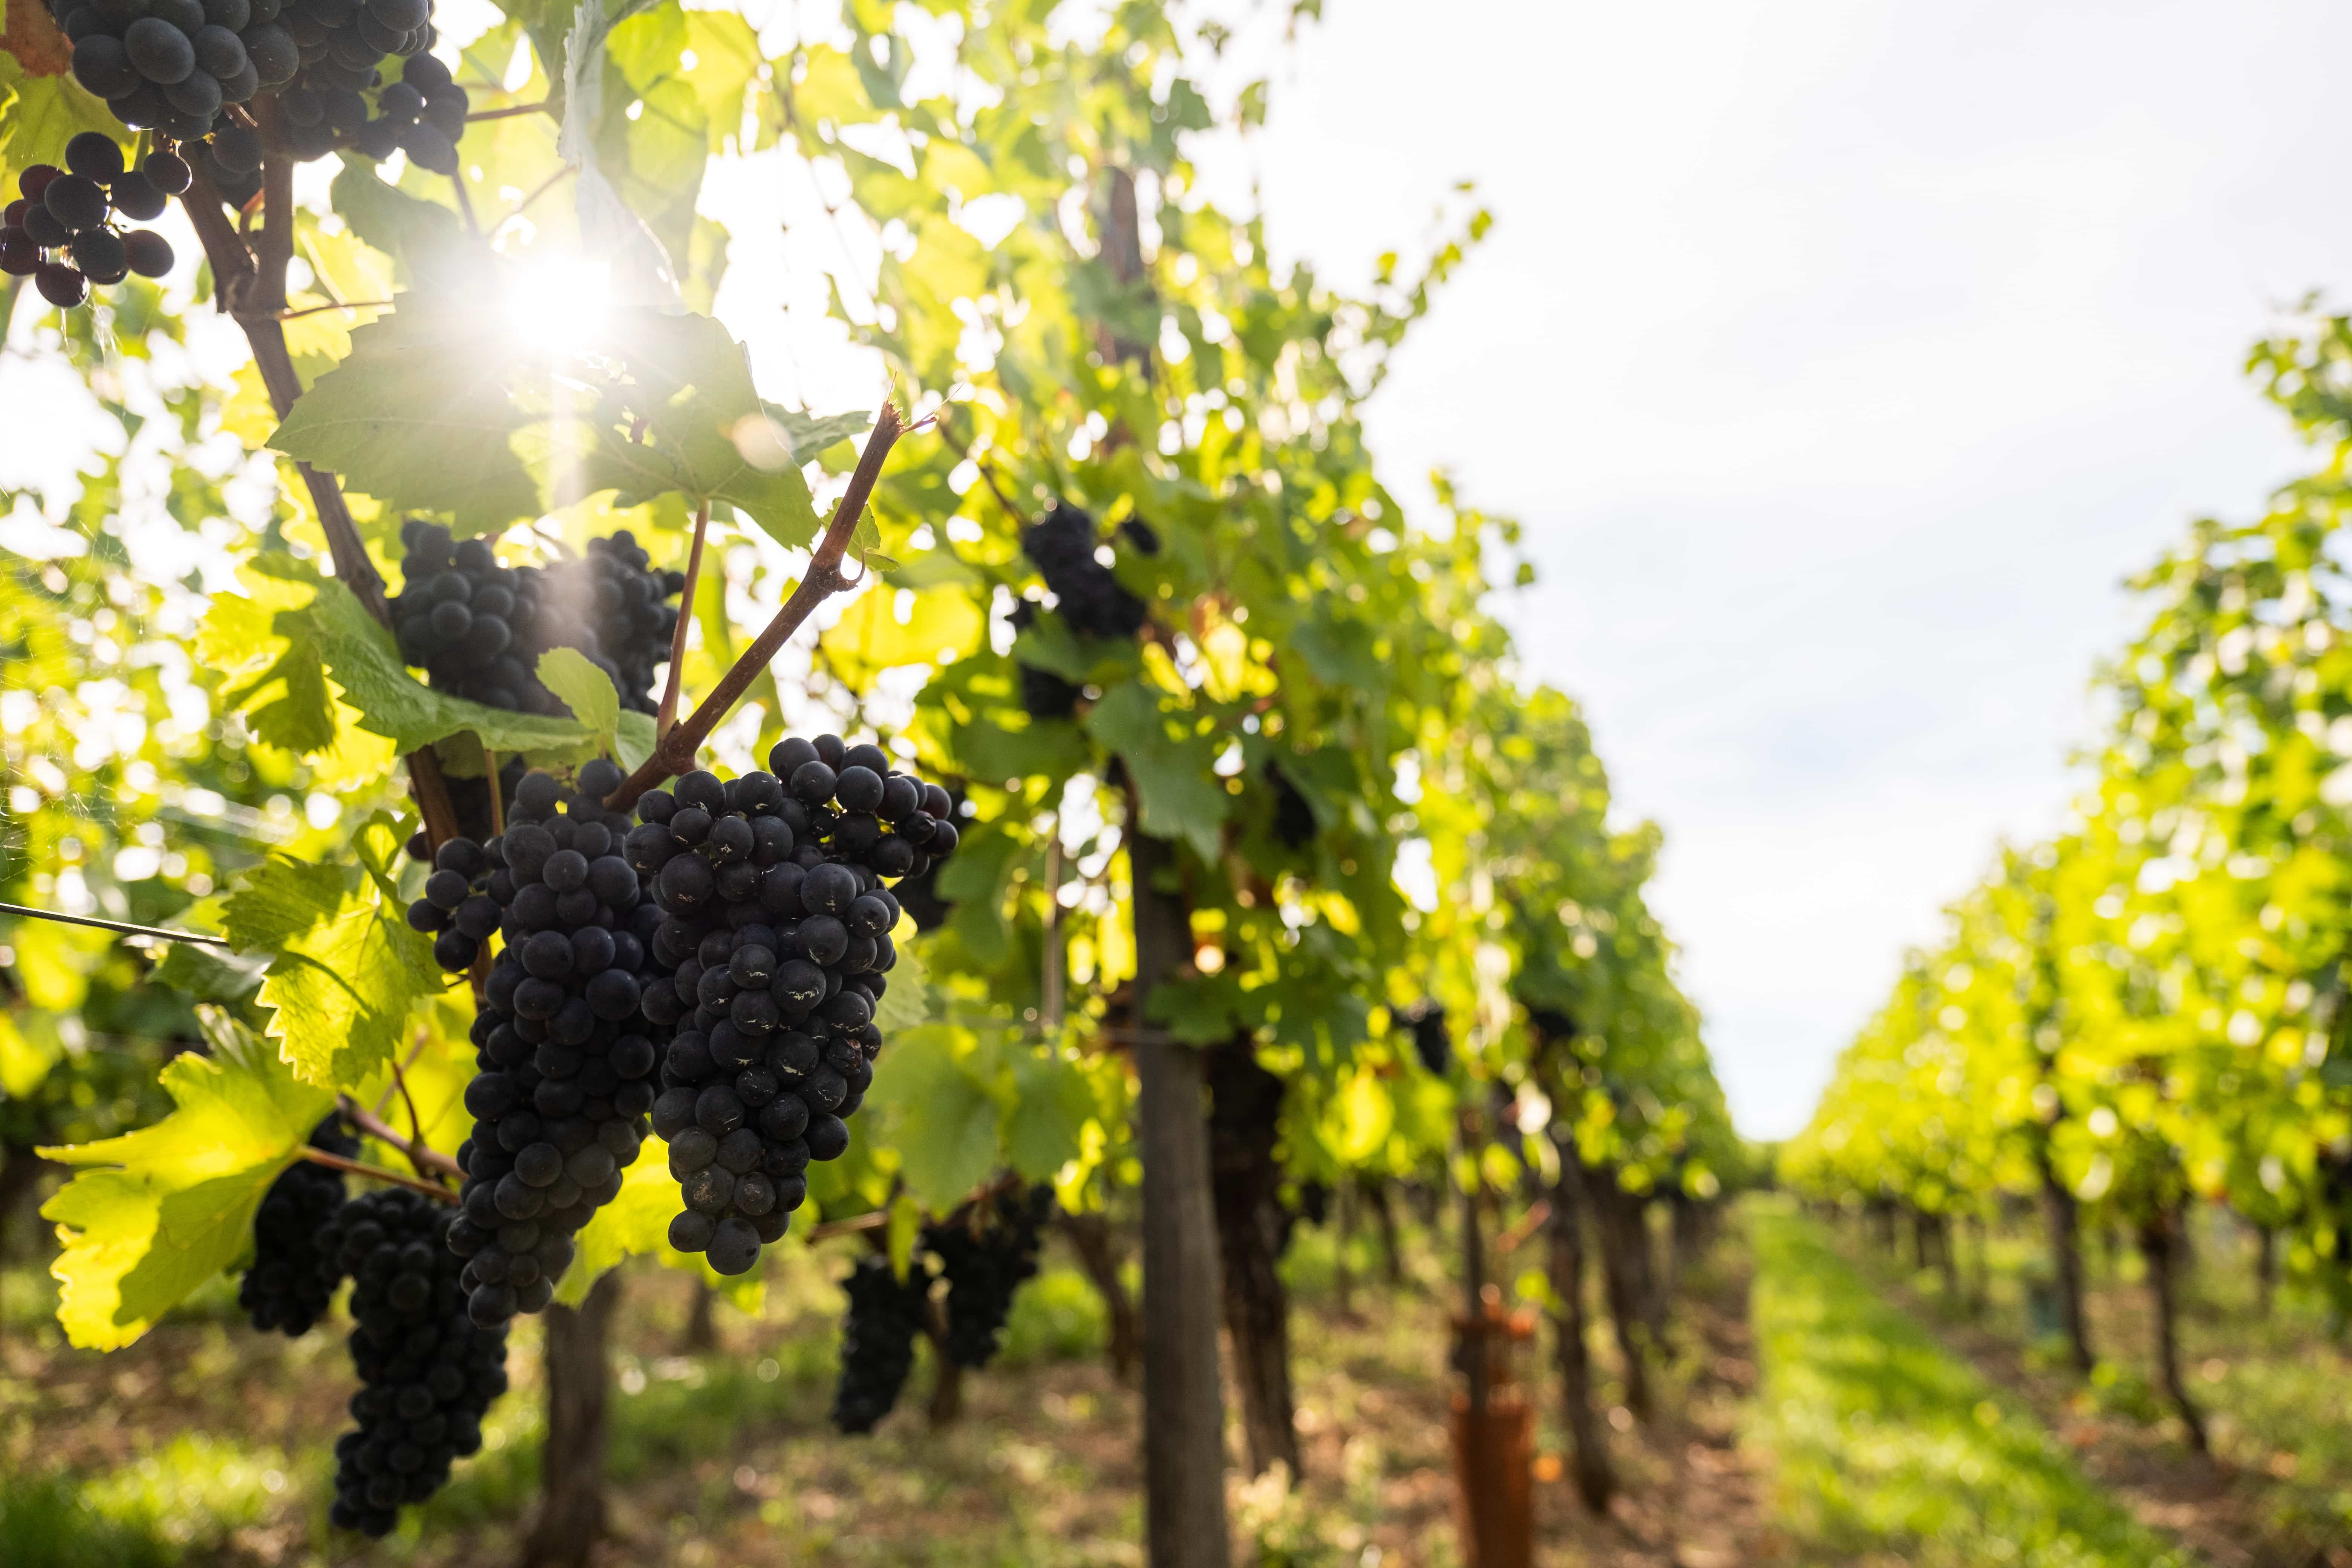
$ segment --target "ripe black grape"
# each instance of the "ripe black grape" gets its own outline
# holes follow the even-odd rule
[[[675,1248],[704,1252],[721,1273],[741,1273],[756,1264],[761,1245],[781,1238],[807,1192],[806,1165],[840,1157],[848,1145],[847,1120],[860,1106],[884,1038],[873,1017],[898,957],[891,933],[902,910],[886,879],[925,870],[955,847],[954,828],[922,806],[953,811],[947,791],[891,770],[886,753],[828,735],[778,742],[764,771],[725,781],[700,770],[646,796],[622,849],[662,910],[649,946],[662,976],[644,990],[643,1016],[669,1037],[653,1126],[670,1144],[670,1163],[686,1205],[670,1230]]]
[[[456,1211],[405,1188],[384,1188],[345,1203],[324,1238],[338,1268],[355,1281],[348,1307],[357,1324],[348,1344],[362,1385],[349,1405],[358,1426],[337,1440],[336,1500],[330,1512],[334,1525],[379,1538],[394,1529],[400,1506],[423,1501],[446,1482],[453,1461],[479,1450],[481,1420],[490,1403],[507,1388],[505,1328],[481,1328],[468,1319],[458,1262],[449,1249]]]
[[[925,1227],[922,1244],[938,1258],[947,1285],[945,1351],[950,1362],[966,1368],[981,1368],[996,1353],[1017,1288],[1037,1273],[1042,1228],[1055,1206],[1051,1189],[1040,1184],[1019,1195],[1004,1191],[970,1214]]]
[[[437,930],[436,954],[473,963],[492,932],[504,943],[487,977],[473,1032],[479,1070],[464,1096],[475,1125],[458,1157],[468,1174],[449,1246],[468,1262],[461,1278],[474,1321],[487,1327],[544,1307],[573,1254],[572,1236],[621,1189],[623,1170],[640,1156],[658,1047],[639,1015],[643,994],[662,979],[649,960],[648,941],[661,911],[643,900],[635,871],[614,853],[628,820],[600,803],[622,780],[616,765],[599,760],[581,768],[576,791],[541,772],[520,778],[505,835],[486,845],[455,838],[439,847],[425,897],[410,907],[411,923]]]
[[[898,1279],[887,1259],[871,1256],[859,1258],[845,1286],[849,1302],[845,1315],[839,1371],[831,1412],[832,1422],[843,1434],[868,1434],[894,1407],[913,1364],[913,1339],[921,1329],[932,1277],[922,1258],[913,1259],[906,1280]]]
[[[240,1283],[239,1300],[255,1329],[299,1337],[326,1311],[341,1273],[339,1262],[323,1244],[326,1231],[345,1201],[345,1182],[340,1171],[306,1160],[298,1160],[274,1181],[257,1210],[254,1224],[254,1257]],[[345,1131],[339,1114],[331,1114],[318,1124],[309,1138],[310,1145],[350,1159],[360,1152],[358,1140]]]

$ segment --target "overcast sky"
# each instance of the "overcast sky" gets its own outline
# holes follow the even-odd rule
[[[2200,513],[2247,514],[2306,457],[2239,373],[2246,345],[2307,290],[2352,284],[2352,208],[2341,198],[2340,62],[2352,54],[2352,9],[2317,3],[1906,5],[1891,0],[1651,6],[1490,0],[1462,26],[1407,0],[1331,0],[1278,77],[1270,130],[1253,154],[1276,244],[1341,278],[1416,233],[1453,181],[1475,177],[1499,224],[1414,340],[1374,410],[1375,444],[1392,483],[1444,463],[1477,504],[1526,520],[1544,583],[1509,610],[1532,671],[1583,700],[1625,811],[1660,821],[1669,844],[1655,901],[1678,940],[1737,1119],[1750,1135],[1782,1136],[1801,1126],[1838,1051],[2004,836],[2053,827],[2069,794],[2068,752],[2089,732],[2088,674],[2132,623],[2121,583]]]

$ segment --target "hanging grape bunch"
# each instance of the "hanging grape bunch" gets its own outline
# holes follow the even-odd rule
[[[1033,719],[1067,719],[1073,715],[1083,689],[1051,671],[1016,659],[1022,710]],[[1040,607],[1035,601],[1025,598],[1015,600],[1007,620],[1016,635],[1035,625]]]
[[[469,94],[455,82],[447,67],[427,52],[435,37],[428,0],[291,0],[281,19],[301,51],[302,68],[280,95],[288,153],[299,161],[310,161],[341,150],[380,163],[398,150],[422,169],[450,176],[458,171],[457,149],[470,108]],[[397,79],[386,80],[379,64],[387,56],[404,57]]]
[[[839,1431],[852,1435],[868,1434],[894,1407],[912,1366],[914,1337],[921,1329],[933,1276],[920,1256],[912,1259],[907,1279],[900,1281],[886,1258],[871,1256],[859,1258],[844,1287],[848,1300],[831,1420]]]
[[[575,647],[612,678],[625,708],[650,714],[657,709],[652,688],[656,667],[667,658],[679,610],[665,602],[683,589],[683,574],[652,569],[649,557],[627,530],[589,542],[586,555],[541,566],[501,567],[488,542],[477,539],[454,543],[447,529],[415,518],[403,524],[404,588],[390,604],[403,658],[425,670],[434,689],[508,710],[568,717],[571,710],[539,681],[535,670],[538,656],[559,647]]]
[[[169,271],[174,257],[167,239],[152,230],[125,227],[121,220],[148,221],[161,216],[169,196],[187,189],[189,175],[185,163],[170,152],[151,153],[138,170],[127,169],[121,146],[103,133],[85,131],[67,142],[65,169],[47,164],[30,165],[18,175],[19,196],[0,212],[0,274],[32,278],[44,299],[63,309],[84,303],[91,285],[112,286],[132,274],[157,279]]]
[[[951,1362],[965,1368],[981,1368],[996,1354],[1015,1292],[1024,1282],[1035,1276],[1043,1226],[1052,1214],[1055,1201],[1051,1188],[1039,1184],[1021,1194],[1002,1191],[969,1215],[925,1227],[922,1243],[940,1261],[941,1277],[947,1281],[945,1352]]]
[[[301,61],[294,40],[278,22],[279,0],[53,0],[53,14],[73,47],[71,74],[88,90],[105,100],[117,119],[133,130],[150,130],[184,142],[203,139],[223,124],[223,111],[290,79]],[[236,149],[251,152],[257,168],[259,145],[250,130],[229,120]]]
[[[1132,639],[1139,634],[1148,616],[1144,603],[1119,583],[1112,570],[1096,552],[1103,548],[1095,521],[1088,513],[1066,502],[1055,500],[1037,521],[1022,531],[1021,546],[1056,598],[1055,611],[1081,637],[1107,640]],[[1156,552],[1158,540],[1147,525],[1137,524],[1152,548],[1142,552]]]
[[[449,1250],[449,1233],[459,1222],[446,1206],[407,1189],[387,1188],[367,1193],[343,1205],[320,1239],[336,1279],[348,1272],[355,1283],[348,1306],[356,1324],[348,1344],[362,1385],[349,1404],[358,1427],[338,1438],[333,1524],[379,1538],[394,1528],[399,1506],[424,1501],[448,1480],[452,1462],[481,1447],[480,1422],[489,1405],[507,1387],[505,1328],[480,1328],[469,1321],[457,1262]]]
[[[474,1322],[488,1328],[544,1307],[574,1251],[572,1237],[621,1190],[623,1169],[637,1159],[654,1092],[657,1047],[638,1016],[642,994],[660,978],[648,965],[646,940],[661,912],[641,900],[638,875],[618,854],[627,819],[599,804],[623,780],[619,768],[602,759],[582,767],[576,792],[542,772],[524,775],[506,832],[488,847],[456,838],[442,845],[422,903],[452,921],[435,950],[446,968],[478,956],[480,940],[468,934],[488,924],[502,939],[472,1031],[479,1068],[464,1098],[476,1123],[457,1156],[467,1174],[448,1246],[467,1264],[462,1277]],[[430,924],[430,917],[412,908],[412,924]]]
[[[849,1146],[845,1120],[861,1103],[884,1038],[873,1017],[897,957],[891,936],[901,909],[885,881],[921,874],[957,846],[947,791],[891,770],[881,748],[829,736],[784,739],[771,751],[771,771],[724,782],[700,770],[643,797],[625,850],[662,913],[651,941],[655,961],[673,973],[646,990],[643,1012],[656,1026],[677,1028],[666,1054],[652,1125],[666,1139],[686,1205],[668,1231],[676,1250],[703,1253],[719,1273],[740,1274],[755,1265],[762,1244],[779,1239],[805,1195],[807,1163],[837,1159]]]
[[[1405,1012],[1404,1018],[1410,1031],[1417,1057],[1427,1072],[1443,1077],[1448,1072],[1452,1058],[1452,1044],[1445,1007],[1433,998],[1424,998]]]
[[[254,1257],[240,1283],[239,1301],[256,1330],[299,1337],[326,1311],[341,1271],[324,1247],[323,1236],[345,1201],[345,1182],[337,1169],[299,1159],[275,1179],[256,1212],[253,1227]],[[339,1113],[323,1118],[309,1137],[310,1145],[349,1159],[359,1156],[359,1141],[345,1131]]]
[[[1289,849],[1302,849],[1316,837],[1319,826],[1311,805],[1281,767],[1269,757],[1263,769],[1272,787],[1274,812],[1273,827],[1276,838]]]

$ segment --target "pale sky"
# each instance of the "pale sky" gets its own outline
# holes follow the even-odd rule
[[[2339,61],[2352,57],[2352,9],[2298,3],[1899,5],[1891,0],[1652,6],[1489,0],[1468,14],[1402,0],[1333,0],[1278,66],[1267,132],[1205,162],[1213,195],[1237,207],[1259,186],[1276,247],[1353,285],[1382,249],[1412,249],[1457,181],[1474,179],[1499,223],[1405,350],[1370,421],[1385,475],[1409,495],[1431,466],[1450,467],[1472,504],[1523,518],[1544,582],[1506,604],[1529,671],[1582,700],[1625,814],[1659,820],[1669,844],[1654,901],[1677,940],[1736,1117],[1751,1136],[1782,1136],[1801,1126],[1837,1053],[2004,836],[2049,831],[2069,795],[2068,751],[2090,734],[2086,679],[2132,623],[2120,584],[2200,511],[2244,516],[2307,458],[2238,374],[2245,348],[2285,304],[2352,273],[2352,210],[2342,198]],[[773,153],[712,165],[702,205],[735,236],[719,314],[751,343],[764,390],[828,410],[872,404],[882,378],[825,316],[824,270],[871,266],[871,237],[833,225],[806,169]],[[0,381],[0,415],[55,436],[0,455],[0,483],[71,466],[87,405],[62,369],[16,360]],[[441,0],[453,42],[489,21],[485,0]],[[40,554],[45,530],[21,509],[0,545]]]
[[[1802,1125],[1838,1052],[1893,983],[1904,945],[1935,938],[1941,910],[1985,868],[1997,839],[2053,828],[2070,792],[2068,752],[2092,733],[2087,679],[2133,622],[2121,585],[2200,512],[2246,516],[2307,457],[2239,374],[2246,345],[2306,290],[2352,284],[2352,212],[2341,196],[2340,62],[2352,56],[2352,9],[2322,4],[1695,4],[1653,6],[1488,0],[1468,27],[1404,0],[1332,0],[1278,78],[1269,132],[1254,153],[1276,244],[1340,279],[1416,233],[1453,181],[1474,177],[1498,226],[1412,342],[1375,405],[1371,435],[1391,484],[1445,464],[1474,503],[1525,520],[1545,581],[1508,609],[1531,672],[1582,700],[1625,812],[1659,820],[1669,844],[1654,901],[1676,938],[1736,1118],[1750,1136],[1783,1136]]]

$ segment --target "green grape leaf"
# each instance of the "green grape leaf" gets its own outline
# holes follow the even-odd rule
[[[1131,681],[1108,691],[1086,717],[1086,727],[1102,744],[1124,759],[1140,795],[1143,831],[1160,838],[1184,838],[1203,860],[1215,861],[1230,799],[1212,770],[1218,737],[1189,733],[1181,739],[1171,738],[1157,696]]]
[[[27,166],[41,163],[62,164],[65,144],[76,134],[95,129],[121,142],[126,133],[102,100],[96,98],[68,75],[29,75],[9,51],[0,48],[0,99],[8,100],[0,118],[0,174],[12,200],[17,189],[16,177]]]
[[[1097,1110],[1092,1090],[1079,1067],[1055,1051],[1020,1047],[1008,1052],[1016,1099],[1003,1128],[1004,1151],[1010,1166],[1027,1182],[1047,1181],[1066,1163],[1080,1155],[1085,1125]]]
[[[71,1343],[81,1348],[114,1349],[133,1342],[168,1309],[247,1252],[255,1208],[333,1102],[332,1090],[299,1083],[266,1048],[239,1027],[215,1025],[211,1057],[183,1053],[163,1068],[160,1081],[177,1107],[160,1122],[126,1135],[85,1145],[40,1150],[44,1157],[83,1168],[41,1211],[59,1226],[65,1247],[51,1268],[62,1289],[58,1316]]]
[[[654,716],[632,710],[620,713],[614,735],[614,758],[625,771],[633,773],[651,757],[657,742]]]
[[[651,441],[632,443],[605,425],[595,449],[585,456],[583,481],[591,491],[614,487],[621,505],[635,505],[667,489],[729,503],[788,548],[804,547],[819,530],[814,505],[790,447],[778,441],[753,384],[746,351],[721,324],[706,316],[633,310],[617,313],[609,350],[625,365],[630,383],[621,402],[646,425]]]
[[[321,577],[305,563],[275,552],[260,555],[236,574],[244,594],[218,594],[213,597],[197,634],[196,651],[205,667],[226,675],[220,696],[229,709],[244,712],[256,736],[268,744],[305,756],[331,748],[338,733],[335,708],[319,644],[310,633],[310,610]]]
[[[0,1013],[0,1094],[21,1100],[34,1094],[66,1051],[58,1028],[57,1015],[40,1009],[23,1009]]]
[[[895,1276],[903,1283],[908,1278],[922,1227],[922,1208],[912,1196],[902,1193],[893,1199],[888,1207],[885,1235],[886,1253]]]
[[[911,920],[902,917],[901,926],[907,937],[895,940],[898,958],[889,975],[889,987],[876,1005],[874,1021],[887,1038],[896,1038],[901,1032],[917,1028],[929,1021],[936,1011],[935,1000],[929,986],[926,967],[908,940],[915,934]]]
[[[196,1001],[240,1003],[253,998],[267,974],[267,962],[255,956],[231,952],[205,944],[173,942],[150,978]]]
[[[352,330],[351,353],[304,395],[268,440],[273,449],[341,475],[349,487],[399,509],[446,513],[461,535],[491,531],[543,511],[541,487],[519,451],[517,437],[540,420],[510,394],[509,384],[531,374],[534,359],[495,310],[424,305],[415,294],[402,296],[401,308]]]
[[[460,254],[466,237],[457,215],[447,207],[412,195],[383,181],[366,163],[349,161],[332,183],[329,195],[334,211],[343,217],[356,237],[391,258],[403,283],[413,283],[421,273],[437,273],[445,268],[449,258]]]
[[[762,406],[793,464],[811,462],[835,446],[864,435],[873,425],[873,416],[867,414],[853,412],[830,416],[819,416],[788,409],[771,402],[763,402]]]
[[[1150,1020],[1165,1024],[1175,1039],[1192,1045],[1209,1045],[1233,1037],[1237,1026],[1230,987],[1207,975],[1186,979],[1161,981],[1152,991],[1146,1003],[1146,1015]]]
[[[575,648],[559,647],[540,655],[535,671],[541,683],[571,710],[573,715],[604,749],[614,749],[620,712],[620,696],[609,676]]]
[[[889,1071],[877,1076],[868,1099],[889,1108],[890,1140],[899,1151],[907,1190],[931,1213],[945,1213],[962,1201],[995,1168],[1001,1110],[989,1084],[973,1069],[977,1064],[957,1047],[970,1037],[961,1031],[935,1026],[911,1030],[890,1039]]]
[[[374,620],[343,584],[328,579],[319,584],[310,623],[344,699],[361,714],[362,727],[389,738],[405,753],[455,734],[471,731],[486,747],[504,752],[575,754],[597,738],[588,727],[572,721],[509,711],[435,691],[408,672],[391,633]]]
[[[355,1084],[383,1066],[404,1038],[413,1005],[446,988],[426,937],[409,927],[396,896],[387,896],[384,883],[400,838],[389,817],[380,813],[358,835],[366,875],[356,879],[341,866],[274,858],[256,868],[223,906],[226,934],[241,948],[270,954],[269,969],[257,994],[258,1005],[271,1013],[267,1031],[300,1079],[321,1085]]]

